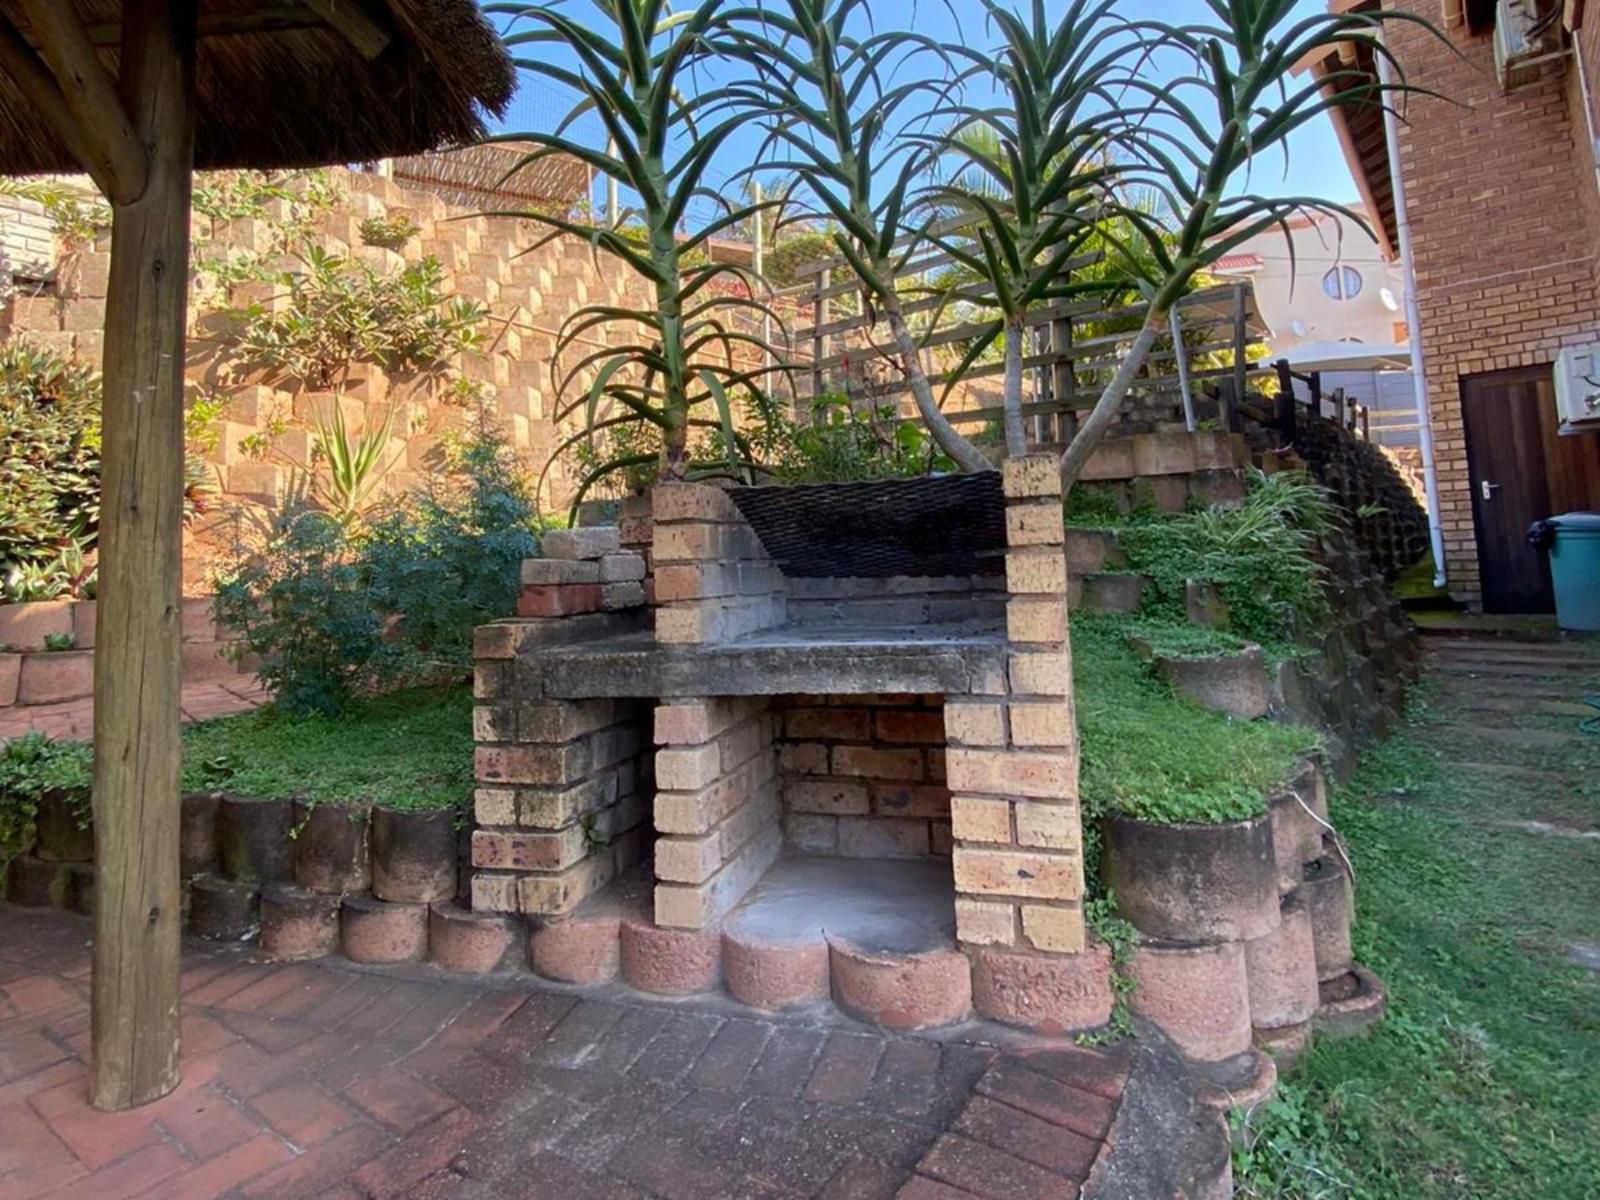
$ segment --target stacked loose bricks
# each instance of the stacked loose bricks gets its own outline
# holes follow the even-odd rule
[[[670,645],[701,645],[729,641],[783,624],[786,619],[785,579],[725,491],[716,488],[681,484],[656,487],[652,493],[654,529],[652,548],[657,641]]]
[[[618,527],[596,527],[551,531],[543,536],[544,558],[525,562],[519,610],[527,620],[483,627],[478,633],[474,720],[477,745],[472,897],[474,910],[559,917],[643,857],[650,790],[648,711],[637,703],[607,699],[570,701],[544,697],[535,648],[546,640],[615,629],[625,613],[645,603],[646,559],[636,548],[622,549]]]

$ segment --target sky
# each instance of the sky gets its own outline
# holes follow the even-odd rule
[[[1291,135],[1287,173],[1281,155],[1270,156],[1257,167],[1250,181],[1252,191],[1268,195],[1286,194],[1309,195],[1336,202],[1355,203],[1359,198],[1330,121],[1322,116]],[[985,25],[979,0],[917,0],[914,25],[917,31],[944,42],[965,38],[970,46],[995,45],[999,37]],[[506,130],[554,129],[571,106],[571,98],[545,81],[523,71],[522,84],[501,127]],[[760,134],[753,128],[747,133],[735,133],[706,176],[713,186],[720,186],[753,161],[760,148]],[[1146,17],[1203,20],[1210,14],[1202,0],[1121,0],[1117,14],[1135,20]],[[907,21],[913,0],[867,0],[874,19],[882,25]],[[572,136],[588,144],[602,145],[605,137],[597,119],[588,117],[573,125]],[[1298,0],[1294,19],[1326,10],[1326,0]],[[1064,9],[1065,0],[1048,0],[1051,16]],[[587,5],[564,9],[577,15]],[[712,215],[712,206],[706,204],[702,219]],[[691,212],[690,225],[698,223]]]

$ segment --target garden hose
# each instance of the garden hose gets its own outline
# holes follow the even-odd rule
[[[1586,719],[1580,722],[1579,727],[1580,732],[1590,735],[1600,735],[1600,695],[1587,697],[1583,700],[1584,704],[1597,710],[1597,715]]]

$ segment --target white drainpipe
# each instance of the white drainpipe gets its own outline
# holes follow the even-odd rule
[[[1437,589],[1446,586],[1447,574],[1439,502],[1439,490],[1423,338],[1405,190],[1399,148],[1399,120],[1386,92],[1384,96],[1387,159],[1391,176],[1401,263],[1404,280],[1416,412],[1419,427],[1432,551],[1436,568],[1434,584]],[[1392,69],[1384,55],[1379,53],[1375,57],[1380,82],[1386,87],[1392,83]]]

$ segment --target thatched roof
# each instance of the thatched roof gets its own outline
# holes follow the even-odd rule
[[[359,39],[337,30],[316,14],[326,3],[269,3],[258,0],[199,0],[197,168],[286,167],[371,160],[473,141],[483,135],[483,112],[502,113],[516,84],[509,56],[473,0],[367,0],[359,9],[383,35],[358,50]],[[79,164],[0,69],[0,175],[79,171]],[[116,75],[121,0],[60,0],[77,8],[105,66]],[[0,13],[28,38],[28,26],[13,0],[0,0]],[[357,0],[336,0],[348,11]]]

